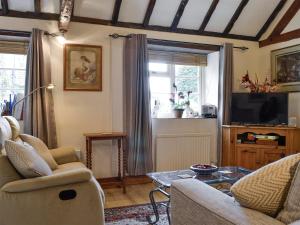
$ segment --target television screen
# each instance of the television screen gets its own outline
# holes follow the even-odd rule
[[[288,125],[288,93],[233,93],[232,96],[231,119],[231,122],[235,124],[247,124],[276,125]]]

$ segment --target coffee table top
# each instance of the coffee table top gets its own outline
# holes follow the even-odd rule
[[[246,175],[251,173],[251,171],[241,167],[220,167],[217,172],[214,173],[210,175],[206,175],[196,176],[196,173],[190,170],[166,171],[168,172],[158,172],[148,173],[147,176],[155,182],[158,186],[162,186],[168,188],[170,187],[172,182],[175,180],[190,178],[194,178],[199,180],[208,184],[216,184],[225,182],[230,183],[234,183]]]

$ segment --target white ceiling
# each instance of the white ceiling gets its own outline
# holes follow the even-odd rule
[[[275,8],[280,0],[250,0],[244,9],[230,32],[232,34],[251,36],[256,36]],[[77,16],[101,19],[106,20],[111,20],[113,12],[115,0],[75,0],[74,15]],[[213,0],[189,0],[177,27],[194,30],[199,29],[208,10]],[[220,0],[205,30],[222,33],[242,0]],[[181,0],[157,0],[152,14],[150,18],[149,25],[155,25],[159,26],[170,27],[180,4]],[[148,6],[149,0],[123,0],[122,2],[118,21],[123,22],[128,22],[142,24]],[[29,11],[34,12],[34,0],[8,0],[9,9],[24,12]],[[41,0],[41,11],[49,13],[59,13],[59,8],[60,0]],[[293,30],[300,27],[300,11],[296,16],[284,32]],[[294,0],[288,0],[289,2]]]

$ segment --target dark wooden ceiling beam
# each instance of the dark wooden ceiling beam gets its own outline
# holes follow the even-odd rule
[[[115,2],[112,18],[112,24],[116,24],[118,22],[119,14],[122,2],[122,0],[116,0]]]
[[[171,26],[171,31],[175,31],[176,30],[180,20],[183,14],[185,8],[189,0],[181,0],[181,2],[176,13]]]
[[[259,46],[262,47],[263,47],[274,44],[289,41],[295,39],[300,38],[300,29],[298,29],[293,31],[292,31],[282,34],[276,36],[272,36],[265,40],[259,42]]]
[[[155,5],[156,4],[156,0],[149,0],[149,1],[146,13],[144,17],[143,24],[144,27],[147,27],[149,24],[150,19]]]
[[[114,25],[111,24],[111,20],[107,20],[92,18],[75,16],[71,18],[73,22],[85,23],[120,27],[136,29],[148,30],[164,32],[170,32],[170,28],[161,26],[149,26],[145,28],[143,24],[131,23],[119,22]],[[199,35],[203,36],[216,37],[232,39],[251,41],[257,42],[256,37],[241,35],[230,34],[226,34],[215,32],[210,32],[206,31],[199,33],[199,31],[197,30],[185,29],[179,28],[173,32],[176,33],[191,35]],[[23,12],[10,10],[6,17],[25,18],[29,19],[52,20],[58,20],[60,15],[52,13],[43,13],[37,14],[33,12]],[[2,10],[0,10],[0,17],[2,14]]]
[[[248,4],[249,0],[242,0],[235,12],[233,16],[226,27],[223,33],[226,34],[228,34],[230,32],[234,25],[237,20],[241,14],[243,10],[246,6]]]
[[[40,0],[34,0],[34,12],[37,13],[41,13],[41,4]]]
[[[1,0],[2,14],[3,15],[7,15],[9,12],[8,1],[6,0]]]
[[[289,23],[294,17],[299,10],[300,8],[300,0],[294,0],[294,1],[282,18],[276,26],[272,32],[270,36],[270,37],[273,36],[280,35],[282,32],[286,27]]]
[[[286,0],[281,0],[276,7],[268,19],[263,26],[259,31],[256,36],[256,37],[258,41],[267,30],[278,14],[282,9],[286,3],[288,1]]]
[[[203,21],[199,29],[199,32],[203,32],[205,29],[211,18],[211,17],[215,10],[219,2],[219,0],[213,0],[213,1],[208,11],[205,16]]]
[[[62,0],[61,2],[60,13],[58,25],[59,30],[62,32],[66,32],[68,30],[69,24],[71,20],[71,17],[73,9],[74,0]]]

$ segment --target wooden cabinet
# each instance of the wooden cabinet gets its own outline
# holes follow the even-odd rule
[[[222,166],[240,166],[249,169],[254,170],[285,157],[287,155],[294,154],[300,151],[300,129],[296,128],[280,127],[257,127],[235,126],[223,126],[223,133],[222,160]],[[241,140],[241,136],[248,133],[259,135],[277,135],[280,139],[277,144],[273,145],[252,143],[244,143]]]

